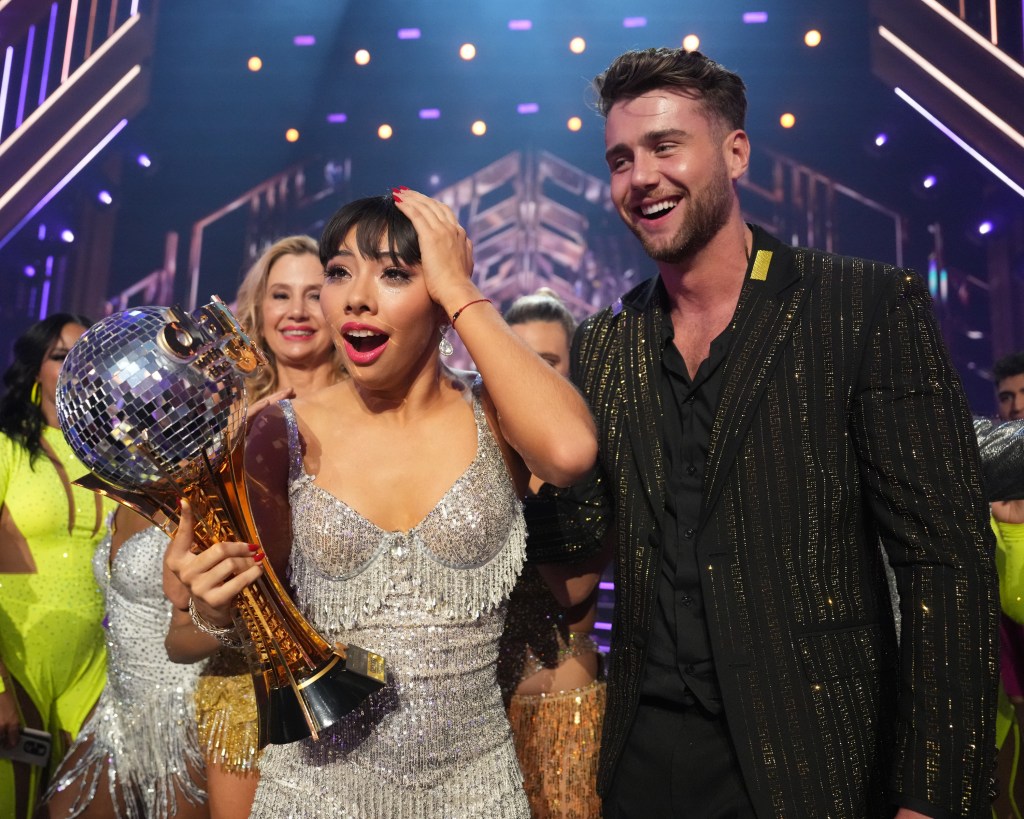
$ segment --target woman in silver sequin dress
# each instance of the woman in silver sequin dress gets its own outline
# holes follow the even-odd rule
[[[93,712],[53,778],[46,799],[46,815],[55,819],[114,817],[130,819],[200,819],[207,816],[204,767],[196,736],[193,695],[200,665],[178,665],[169,661],[163,644],[171,618],[171,605],[162,592],[163,556],[169,538],[160,530],[122,507],[116,514],[114,527],[97,548],[93,561],[94,576],[106,594],[108,681]]]
[[[321,302],[351,379],[257,418],[248,443],[263,455],[255,481],[289,506],[289,536],[264,539],[276,571],[290,578],[298,608],[330,639],[355,643],[385,655],[389,683],[320,738],[265,749],[254,817],[528,817],[529,811],[496,679],[497,648],[508,596],[525,557],[525,530],[520,503],[530,472],[561,486],[575,481],[594,463],[596,445],[589,413],[575,390],[519,340],[471,281],[472,247],[448,207],[404,188],[396,196],[355,201],[331,218],[320,244],[326,270]],[[168,552],[168,564],[190,588],[200,624],[214,629],[229,627],[233,597],[263,571],[244,544],[222,543],[196,556],[182,534]],[[445,368],[439,355],[452,350],[443,333],[453,324],[482,374],[483,383]],[[291,549],[270,549],[276,543],[291,543]]]

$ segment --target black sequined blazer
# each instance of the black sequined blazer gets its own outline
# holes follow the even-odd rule
[[[980,484],[977,445],[964,395],[932,313],[929,295],[916,273],[886,265],[787,246],[755,227],[755,251],[735,314],[734,331],[711,436],[697,551],[711,644],[728,723],[758,817],[890,817],[896,803],[936,816],[988,816],[997,680],[997,598],[992,539]],[[656,595],[659,556],[654,529],[664,507],[665,469],[660,444],[657,340],[662,310],[653,279],[638,286],[617,304],[583,323],[573,345],[573,376],[596,416],[601,454],[594,478],[535,510],[529,550],[540,563],[592,555],[609,526],[615,533],[616,606],[599,786],[606,792],[637,707]],[[901,601],[902,640],[899,646],[878,542],[882,543],[895,573]]]

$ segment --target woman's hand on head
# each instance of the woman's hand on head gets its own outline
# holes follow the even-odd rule
[[[395,189],[395,202],[400,211],[409,218],[416,231],[421,255],[421,265],[428,292],[433,300],[445,308],[448,314],[466,301],[478,296],[479,292],[472,283],[473,261],[472,243],[451,209],[446,205],[421,193],[408,189]]]
[[[218,543],[196,555],[191,551],[195,518],[190,505],[183,499],[181,517],[178,529],[165,554],[165,568],[187,589],[195,607],[205,620],[218,627],[229,627],[232,623],[231,611],[236,595],[264,574],[262,566],[263,552],[249,544],[234,542]]]

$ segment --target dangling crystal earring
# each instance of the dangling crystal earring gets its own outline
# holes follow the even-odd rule
[[[35,381],[30,396],[31,403],[37,406],[41,405],[41,393],[39,381]]]
[[[448,357],[453,354],[454,350],[453,346],[446,336],[447,331],[450,329],[450,325],[444,323],[440,328],[440,336],[439,349],[441,356]]]

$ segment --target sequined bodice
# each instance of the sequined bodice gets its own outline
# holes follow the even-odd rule
[[[316,806],[353,815],[365,815],[517,817],[527,815],[509,730],[496,681],[497,647],[505,616],[505,604],[525,559],[525,527],[520,503],[477,398],[473,403],[477,435],[477,456],[423,520],[407,532],[385,532],[318,485],[303,467],[297,424],[290,402],[281,402],[288,425],[291,462],[289,485],[293,532],[289,571],[298,607],[328,639],[359,645],[383,655],[388,667],[388,685],[319,741],[267,748],[261,761],[261,784],[254,816],[316,815]],[[297,806],[296,793],[313,799]]]
[[[157,527],[149,527],[126,539],[110,561],[111,536],[108,532],[96,550],[93,560],[93,571],[97,581],[106,594],[108,665],[108,686],[126,699],[141,700],[150,695],[154,685],[173,687],[180,685],[191,686],[202,666],[173,664],[167,658],[164,642],[171,618],[171,604],[163,595],[162,578],[163,555],[168,543],[168,536]]]

